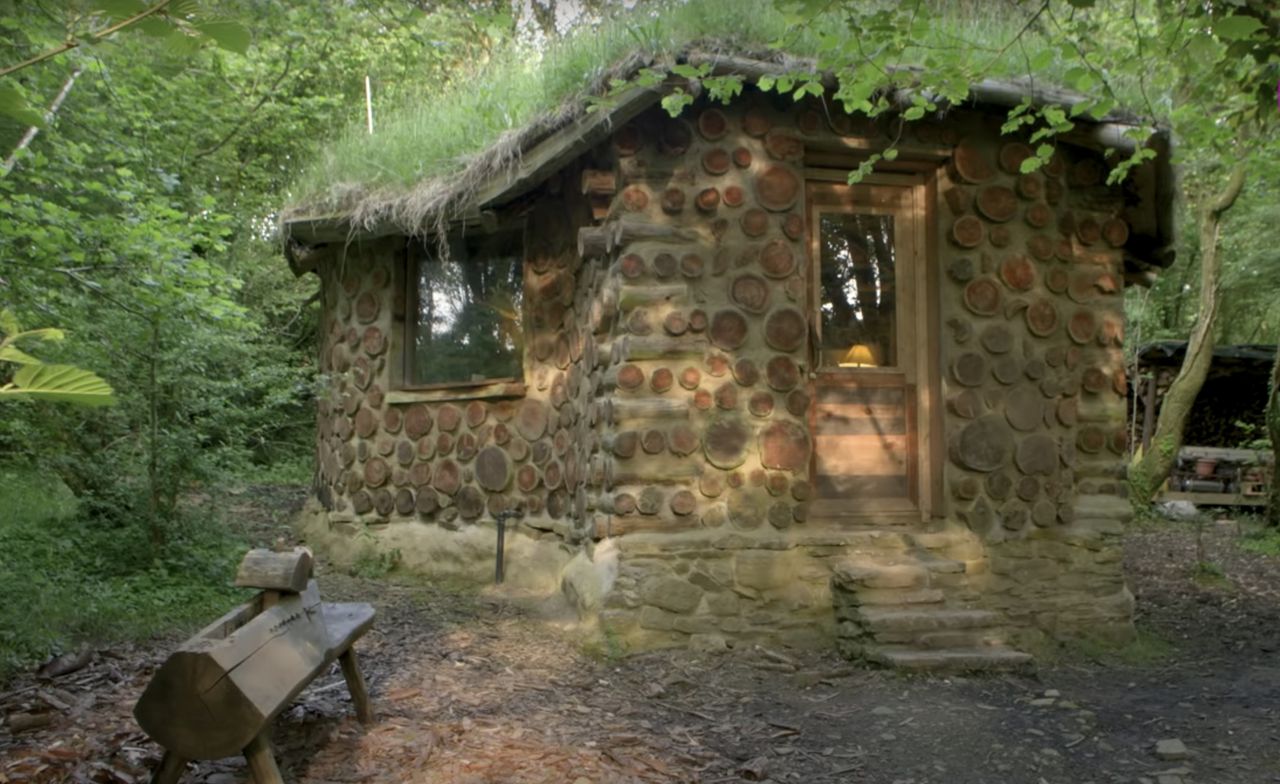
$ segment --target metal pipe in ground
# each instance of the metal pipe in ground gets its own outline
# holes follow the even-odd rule
[[[495,584],[503,584],[505,577],[505,532],[507,520],[516,516],[512,511],[501,512],[495,516],[497,527],[497,533],[495,559]]]

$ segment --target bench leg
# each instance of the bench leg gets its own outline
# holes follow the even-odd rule
[[[363,676],[360,670],[355,651],[351,646],[339,658],[340,665],[354,705],[357,718],[363,724],[371,724],[373,720],[372,708]]]
[[[160,763],[152,775],[151,784],[177,784],[185,770],[188,760],[170,751],[166,750],[163,755]]]
[[[254,784],[283,784],[283,780],[273,755],[268,736],[268,731],[264,731],[254,738],[244,750],[244,755],[248,763]]]

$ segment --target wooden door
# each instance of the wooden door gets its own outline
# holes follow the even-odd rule
[[[930,338],[926,308],[924,187],[912,182],[849,185],[839,182],[809,182],[807,192],[811,269],[811,303],[814,328],[811,425],[815,444],[812,471],[817,515],[841,517],[898,514],[920,519],[926,460],[921,435],[921,389],[927,387]]]

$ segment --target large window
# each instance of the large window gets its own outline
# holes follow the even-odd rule
[[[451,239],[447,258],[428,240],[411,254],[408,275],[408,353],[405,376],[407,386],[418,387],[479,384],[522,379],[523,336],[521,315],[523,296],[522,245],[520,230],[487,233],[471,232]]]

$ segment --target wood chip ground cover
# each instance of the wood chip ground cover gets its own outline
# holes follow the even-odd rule
[[[1126,561],[1145,635],[1168,640],[1168,654],[1149,661],[1093,660],[1088,650],[1065,655],[1030,676],[919,678],[853,667],[830,654],[743,647],[721,655],[664,652],[612,659],[544,615],[503,599],[324,573],[320,581],[326,599],[373,601],[381,615],[359,650],[377,709],[377,723],[366,730],[355,721],[337,669],[319,678],[277,722],[273,738],[286,780],[301,782],[566,782],[867,782],[873,784],[923,784],[927,782],[1149,782],[1153,784],[1280,781],[1280,753],[1275,742],[1280,675],[1273,653],[1280,645],[1280,560],[1242,551],[1232,530],[1211,527],[1198,548],[1195,528],[1181,525],[1131,531]],[[18,679],[0,697],[0,714],[42,716],[48,723],[18,734],[0,729],[0,781],[139,783],[158,759],[160,750],[136,729],[129,710],[173,639],[134,648],[98,652],[87,667],[52,680]],[[197,763],[183,781],[228,784],[248,779],[242,759]],[[1158,739],[1180,738],[1191,751],[1187,760],[1161,760],[1154,753]],[[1206,558],[1223,569],[1225,580],[1204,582],[1195,565]]]

